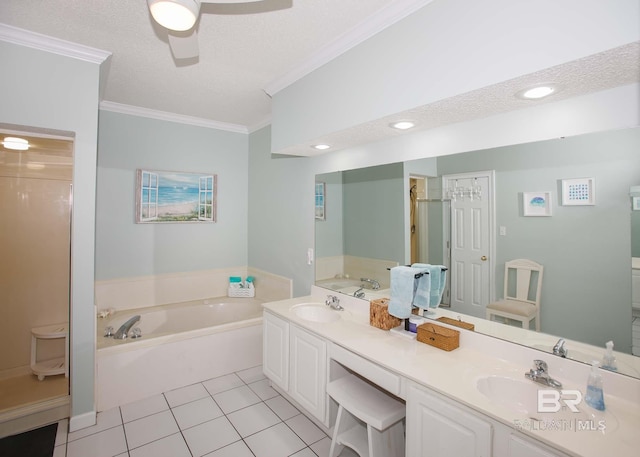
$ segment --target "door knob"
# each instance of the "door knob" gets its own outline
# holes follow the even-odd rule
[[[481,258],[482,261],[486,261],[487,260],[487,256],[484,256],[484,254]]]

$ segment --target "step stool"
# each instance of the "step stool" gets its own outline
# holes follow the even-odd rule
[[[40,327],[32,328],[31,349],[31,355],[30,366],[33,373],[38,376],[38,380],[41,381],[47,376],[55,375],[64,373],[68,378],[69,353],[68,328],[68,323],[63,323]],[[64,337],[65,351],[64,357],[57,358],[38,362],[37,355],[37,343],[38,339],[58,339]]]
[[[406,413],[405,404],[353,375],[348,375],[329,383],[327,387],[327,393],[338,403],[339,407],[330,449],[329,457],[337,457],[346,445],[354,450],[361,457],[403,457],[405,453],[404,427],[402,421]]]

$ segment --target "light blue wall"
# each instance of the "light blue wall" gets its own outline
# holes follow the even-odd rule
[[[325,202],[325,220],[315,220],[315,241],[316,257],[321,257],[340,256],[344,254],[343,212],[343,185],[341,172],[335,172],[317,176],[317,182],[324,182],[326,187]]]
[[[637,19],[640,15],[640,4],[634,0],[603,2],[599,0],[537,0],[535,9],[528,1],[486,0],[479,2],[464,0],[435,0],[406,18],[392,25],[301,79],[273,95],[273,149],[276,153],[289,146],[307,143],[320,136],[495,84],[620,46],[640,39],[640,30]]]
[[[95,334],[94,291],[94,250],[96,165],[100,65],[0,41],[0,59],[2,66],[0,73],[0,122],[24,126],[59,130],[75,133],[73,182],[74,188],[72,238],[71,335],[71,418],[94,414],[94,374]]]
[[[496,225],[506,227],[507,235],[497,237],[496,262],[497,297],[502,297],[504,261],[519,258],[531,259],[545,266],[541,302],[541,326],[543,332],[586,342],[603,347],[606,341],[613,339],[617,349],[629,353],[631,345],[631,287],[630,264],[631,251],[629,189],[640,177],[640,129],[636,128],[454,155],[438,158],[438,174],[447,174],[490,169],[496,170],[495,194],[496,210]],[[595,178],[596,206],[561,206],[561,179],[591,177]],[[523,217],[522,212],[522,191],[552,191],[552,217]]]
[[[178,272],[247,265],[248,135],[104,111],[100,111],[98,169],[96,248],[96,279],[101,280]],[[208,173],[217,174],[218,203],[216,223],[175,224],[135,224],[135,185],[137,169]]]
[[[315,265],[307,265],[307,250],[314,247],[314,192],[315,174],[310,160],[306,158],[272,156],[270,150],[270,128],[266,127],[249,135],[249,262],[250,266],[293,279],[293,290],[294,296],[308,295],[314,277]]]

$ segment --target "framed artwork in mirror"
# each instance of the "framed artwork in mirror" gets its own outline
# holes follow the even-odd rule
[[[523,204],[523,216],[552,216],[551,195],[551,191],[545,191],[543,192],[522,192]]]
[[[325,207],[325,198],[326,186],[325,182],[315,182],[315,220],[326,220]]]
[[[138,169],[136,173],[136,223],[181,223],[216,222],[217,192],[217,175],[206,173],[195,173],[160,171],[154,171]]]
[[[562,180],[562,206],[582,206],[595,205],[595,182],[594,178],[577,178],[575,179],[566,179]]]
[[[640,197],[632,197],[632,210],[635,211],[640,211]]]

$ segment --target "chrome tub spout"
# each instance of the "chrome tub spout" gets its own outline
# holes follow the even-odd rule
[[[123,324],[120,327],[113,337],[116,339],[126,339],[131,328],[140,320],[141,316],[139,315],[135,315],[129,319]]]

